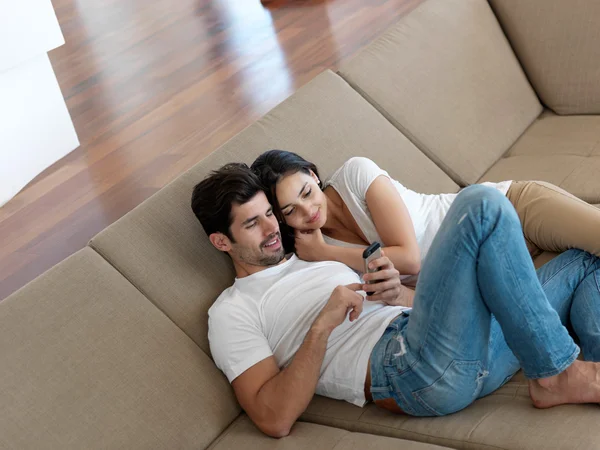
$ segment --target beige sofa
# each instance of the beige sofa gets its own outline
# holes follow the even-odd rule
[[[239,135],[97,236],[84,248],[0,303],[0,448],[29,449],[157,448],[276,449],[432,449],[441,446],[464,449],[600,449],[600,408],[596,405],[563,406],[544,411],[533,409],[521,374],[498,391],[454,415],[440,418],[412,418],[316,396],[288,437],[278,440],[261,435],[241,410],[226,379],[211,362],[207,337],[207,310],[219,293],[233,281],[233,269],[227,257],[212,248],[189,206],[192,187],[211,170],[229,161],[251,161],[265,149],[280,148],[295,151],[316,162],[325,175],[356,154],[370,157],[409,187],[427,193],[450,192],[481,180],[540,179],[552,182],[595,204],[600,201],[600,3],[587,0],[452,0],[427,0],[339,71],[323,73]],[[545,254],[535,262],[540,264],[552,256]]]

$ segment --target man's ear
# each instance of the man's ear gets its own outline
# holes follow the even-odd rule
[[[209,239],[213,246],[217,249],[223,252],[227,252],[231,250],[231,241],[225,234],[218,232],[217,233],[213,233],[209,235]]]

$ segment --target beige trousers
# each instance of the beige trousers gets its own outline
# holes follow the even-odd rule
[[[600,257],[600,209],[581,200],[560,188],[549,183],[538,181],[517,181],[512,183],[508,191],[507,196],[515,208],[521,221],[525,238],[532,257],[536,257],[544,251],[560,252],[573,248],[578,248],[594,254]]]

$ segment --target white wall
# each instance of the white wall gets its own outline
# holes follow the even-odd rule
[[[48,57],[47,52],[63,44],[64,40],[50,0],[0,0],[0,207],[15,195],[38,174],[77,147],[79,143],[74,128]]]

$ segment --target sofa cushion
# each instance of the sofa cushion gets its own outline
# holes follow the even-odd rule
[[[322,450],[387,450],[391,449],[414,450],[433,450],[446,448],[433,445],[360,433],[353,433],[342,429],[301,422],[296,423],[287,437],[280,439],[272,439],[261,433],[252,423],[246,415],[242,414],[207,450],[270,450],[304,450],[310,448]]]
[[[463,411],[445,417],[421,418],[393,414],[369,404],[363,408],[316,395],[300,420],[346,429],[352,431],[407,439],[462,449],[494,449],[561,450],[573,448],[586,449],[597,449],[600,441],[600,431],[596,425],[600,419],[600,407],[596,405],[567,405],[544,410],[537,410],[531,404],[525,379],[521,373],[494,393],[477,401]]]
[[[426,154],[459,184],[464,185],[476,182],[492,164],[500,158],[539,114],[542,109],[486,0],[427,0],[391,28],[386,33],[340,69],[341,75],[370,101]]]
[[[600,28],[598,21],[600,14],[600,2],[587,0],[489,0],[498,18],[533,86],[545,105],[560,114],[600,114]]]
[[[521,137],[504,157],[499,161],[482,177],[481,181],[497,181],[509,179],[522,180],[540,180],[552,183],[591,203],[600,203],[600,167],[600,116],[557,116],[547,110]]]
[[[239,161],[250,163],[263,151],[273,148],[280,148],[297,152],[316,163],[323,175],[327,175],[349,158],[356,155],[369,156],[409,187],[430,193],[454,192],[459,188],[449,178],[341,78],[332,72],[324,72],[260,120],[239,134],[214,153],[124,217],[92,239],[91,246],[98,251],[207,352],[207,311],[219,294],[233,282],[234,272],[228,257],[213,248],[191,210],[190,201],[193,187],[211,171],[228,162]]]
[[[240,411],[228,383],[198,346],[100,256],[89,247],[68,258],[0,303],[0,431],[0,448],[72,449],[119,448],[134,449],[163,448],[205,448],[233,421]]]

